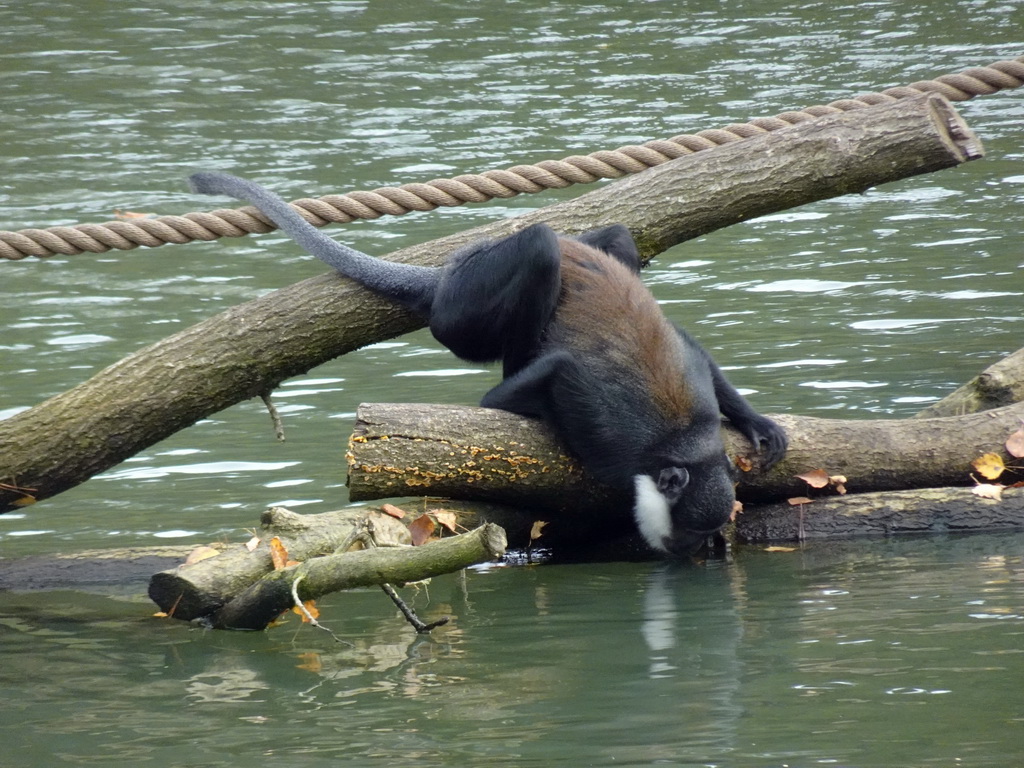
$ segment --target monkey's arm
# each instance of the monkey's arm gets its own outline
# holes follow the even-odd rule
[[[620,223],[600,229],[589,231],[575,238],[580,242],[604,252],[622,263],[635,273],[639,275],[641,264],[641,258],[637,247],[628,229]]]
[[[684,330],[677,327],[677,331],[684,340],[698,349],[710,370],[720,413],[726,417],[736,429],[746,436],[759,452],[763,454],[765,466],[769,467],[782,459],[786,451],[788,440],[784,430],[772,420],[759,414],[753,408],[729,381],[708,352]]]

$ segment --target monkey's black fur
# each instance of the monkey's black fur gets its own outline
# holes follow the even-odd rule
[[[346,247],[315,229],[278,197],[257,184],[227,174],[211,172],[190,177],[194,192],[228,195],[254,204],[306,250],[350,278],[426,317],[434,336],[460,358],[475,362],[502,361],[504,380],[483,396],[482,405],[544,420],[579,461],[601,481],[633,493],[635,520],[648,545],[664,553],[682,554],[726,523],[735,505],[733,472],[720,435],[720,412],[761,451],[769,465],[780,459],[786,450],[786,435],[776,423],[756,413],[725,377],[707,352],[685,332],[669,323],[639,277],[640,257],[628,230],[618,224],[574,239],[560,237],[544,224],[533,225],[507,238],[479,242],[457,251],[443,267],[429,268],[383,261]]]

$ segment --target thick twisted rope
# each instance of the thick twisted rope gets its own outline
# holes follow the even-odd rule
[[[1024,56],[957,73],[795,111],[753,121],[645,143],[529,165],[427,182],[297,200],[291,204],[314,226],[394,215],[504,198],[633,174],[676,158],[827,115],[937,91],[953,102],[1024,86]],[[113,249],[126,250],[141,246],[154,247],[168,243],[182,243],[271,232],[275,227],[252,206],[187,214],[18,231],[0,231],[0,258],[11,259],[59,254],[101,253]]]

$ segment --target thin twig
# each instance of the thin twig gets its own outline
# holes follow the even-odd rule
[[[266,407],[270,416],[274,427],[275,435],[278,441],[285,442],[285,437],[283,425],[280,415],[271,399],[271,392],[265,392],[260,395]]]
[[[428,633],[433,629],[448,623],[451,618],[446,616],[434,622],[427,624],[421,621],[411,607],[407,605],[390,584],[385,583],[381,585],[382,590],[387,594],[401,611],[405,617],[414,628],[418,634],[424,634]]]
[[[345,644],[351,647],[355,647],[353,644],[340,638],[331,630],[317,621],[312,615],[298,595],[298,586],[306,574],[300,574],[293,582],[291,586],[291,592],[295,605],[305,618],[308,623],[315,627],[328,632],[336,642]]]

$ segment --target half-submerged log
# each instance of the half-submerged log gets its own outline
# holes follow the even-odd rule
[[[149,596],[163,611],[176,618],[190,620],[211,614],[273,569],[270,541],[277,536],[291,558],[300,561],[331,553],[351,538],[358,527],[369,521],[382,537],[408,545],[411,541],[407,528],[397,519],[373,510],[343,510],[308,516],[299,515],[281,507],[272,507],[262,514],[258,539],[253,546],[241,544],[230,547],[218,555],[157,573],[150,579]]]
[[[80,385],[0,423],[0,512],[53,496],[84,481],[195,422],[240,401],[270,392],[282,381],[354,349],[422,327],[422,320],[359,288],[332,272],[242,304],[126,357]],[[572,200],[396,252],[387,257],[396,261],[437,265],[462,244],[485,237],[502,237],[540,220],[568,235],[619,222],[632,230],[645,260],[680,242],[734,223],[822,199],[862,191],[879,184],[956,165],[981,156],[980,142],[943,97],[932,94],[833,115],[684,157],[602,187]]]
[[[735,521],[736,538],[742,542],[796,541],[870,535],[885,536],[906,534],[975,532],[1024,528],[1024,488],[1005,488],[1000,499],[985,498],[966,488],[930,488],[913,490],[858,494],[816,499],[811,503],[792,505],[786,502],[748,507]]]
[[[417,547],[377,548],[313,558],[297,565],[271,572],[205,619],[204,623],[214,628],[252,630],[263,629],[294,604],[296,595],[300,601],[312,600],[331,592],[368,586],[409,583],[460,570],[474,564],[497,560],[504,554],[506,545],[505,534],[499,526],[488,523],[471,532],[434,541]]]
[[[277,506],[264,512],[259,535],[249,544],[240,544],[201,560],[157,573],[150,579],[149,596],[170,617],[188,621],[200,621],[206,626],[228,629],[262,629],[294,604],[296,593],[303,602],[329,593],[358,587],[418,581],[502,557],[506,544],[504,531],[494,524],[485,524],[471,532],[412,547],[408,527],[390,515],[371,509],[344,510],[305,517]],[[281,551],[298,564],[276,569],[271,551],[273,539],[278,539]],[[349,550],[369,536],[376,546],[355,551]]]

